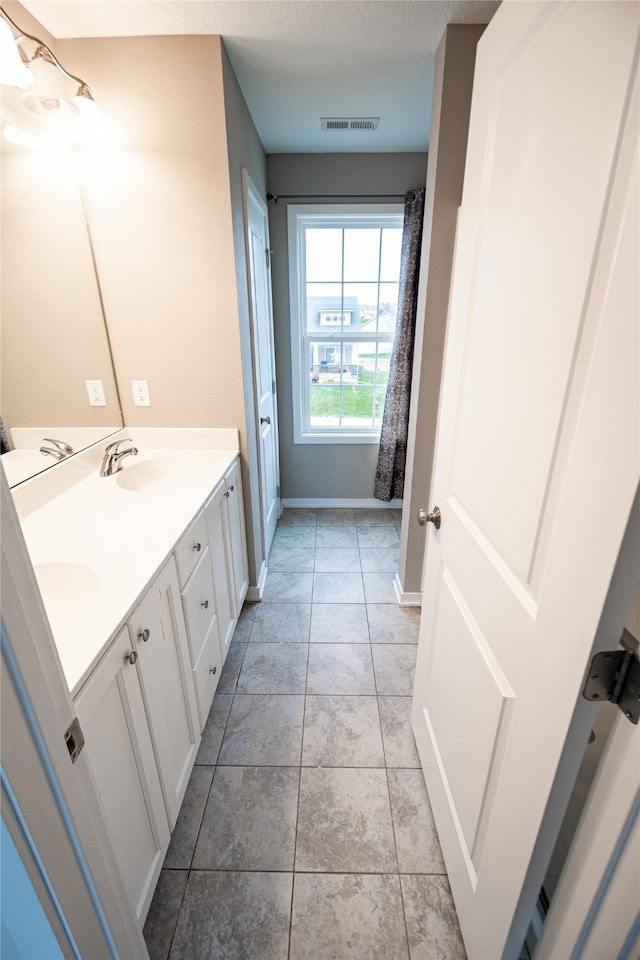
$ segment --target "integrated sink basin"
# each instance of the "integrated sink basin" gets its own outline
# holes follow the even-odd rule
[[[165,455],[152,456],[147,459],[127,458],[122,467],[115,475],[116,484],[123,489],[135,492],[149,492],[158,491],[177,482],[186,480],[195,474],[199,473],[211,464],[211,457],[207,452],[189,451],[182,451]]]

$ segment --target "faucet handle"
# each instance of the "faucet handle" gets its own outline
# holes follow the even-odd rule
[[[105,454],[113,454],[117,453],[119,445],[122,443],[131,443],[130,438],[121,438],[109,444],[105,449]]]

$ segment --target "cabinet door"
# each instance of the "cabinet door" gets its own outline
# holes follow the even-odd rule
[[[216,599],[216,607],[222,656],[224,661],[228,652],[235,628],[237,617],[235,610],[235,589],[233,583],[233,568],[229,549],[227,493],[226,484],[224,479],[215,490],[205,509],[209,531],[209,541]]]
[[[222,661],[210,551],[208,545],[183,590],[182,598],[188,637],[192,670],[200,717],[200,730],[204,727],[219,679],[222,666]]]
[[[238,617],[248,589],[248,568],[246,538],[240,464],[237,459],[225,475],[226,487],[227,513],[227,527],[228,549],[231,561],[230,565],[233,573],[233,582],[234,617]]]
[[[170,825],[174,826],[188,782],[200,739],[198,715],[175,564],[173,558],[164,567],[143,599],[129,622],[132,644],[139,654],[137,665]]]
[[[78,696],[75,706],[85,738],[85,750],[111,835],[125,890],[141,927],[145,919],[169,841],[170,832],[162,791],[136,668],[128,660],[132,649],[127,631],[123,630]]]
[[[193,665],[193,674],[200,714],[200,728],[204,729],[219,680],[223,662],[218,631],[217,618],[214,618],[201,649],[197,660]]]

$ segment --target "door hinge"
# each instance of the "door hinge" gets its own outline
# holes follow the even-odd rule
[[[276,496],[279,501],[280,498],[280,485],[277,485],[276,490]]]
[[[82,732],[78,718],[76,716],[64,734],[65,741],[72,763],[74,763],[82,750],[85,743],[84,736]]]
[[[270,270],[271,264],[271,260],[272,250],[266,247],[265,251],[267,268],[269,268]]]
[[[625,648],[596,654],[591,663],[582,696],[588,700],[608,700],[617,705],[632,723],[638,724],[640,717],[640,663],[635,654],[632,644],[626,644],[624,634],[622,641]]]
[[[272,379],[272,394],[274,394],[275,396],[276,390],[276,383],[275,379]]]

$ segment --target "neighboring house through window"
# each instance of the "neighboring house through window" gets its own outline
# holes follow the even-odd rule
[[[288,209],[294,437],[295,443],[322,442],[376,442],[380,433],[397,312],[403,213],[403,204],[356,205],[313,205],[290,205]]]

